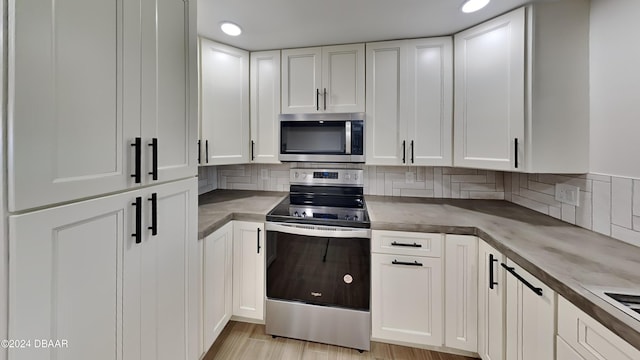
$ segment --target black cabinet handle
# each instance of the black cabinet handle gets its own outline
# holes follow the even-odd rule
[[[259,255],[261,247],[260,244],[260,237],[261,229],[259,228],[257,228],[257,252]]]
[[[208,150],[209,149],[208,144],[208,140],[206,140],[205,143],[205,149],[206,163],[209,163],[209,159]]]
[[[316,99],[317,111],[319,111],[319,97],[320,91],[319,93],[319,88],[317,88],[316,95]]]
[[[324,89],[323,99],[324,103],[324,109],[325,111],[327,107],[326,102],[327,104],[327,90],[325,87]]]
[[[516,272],[514,267],[510,267],[503,263],[501,263],[501,266],[514,276],[525,285],[529,288],[535,293],[540,296],[543,296],[543,289],[534,286]]]
[[[255,141],[252,140],[251,143],[251,160],[252,162],[255,158],[254,151],[255,144]]]
[[[489,257],[489,287],[490,289],[494,289],[494,285],[498,285],[498,283],[494,281],[494,275],[493,264],[494,262],[498,262],[498,259],[495,258],[493,254],[490,254]]]
[[[411,160],[410,158],[412,165],[414,162],[414,141],[412,140],[410,144],[411,150]]]
[[[152,171],[147,174],[152,175],[152,179],[155,181],[159,180],[158,179],[158,139],[156,138],[152,138],[152,142],[148,145],[153,148],[152,149]]]
[[[201,164],[201,140],[198,140],[198,154],[197,158],[198,164]]]
[[[517,170],[518,166],[518,138],[515,138],[514,142],[515,148],[515,167]]]
[[[397,265],[415,266],[423,266],[423,264],[416,261],[412,262],[414,263],[408,262],[403,262],[395,260],[394,261],[393,259],[392,264]]]
[[[140,183],[141,181],[141,139],[140,137],[136,137],[134,141],[134,142],[130,145],[136,149],[134,149],[135,153],[135,157],[134,174],[130,175],[135,179],[135,183]]]
[[[152,193],[151,198],[147,199],[152,202],[151,203],[151,226],[148,227],[149,230],[151,230],[153,236],[157,236],[157,193]]]
[[[403,140],[402,145],[402,163],[405,164],[406,162],[406,142],[407,141]]]
[[[135,233],[131,234],[135,239],[136,244],[140,244],[141,242],[141,235],[142,229],[141,231],[142,217],[142,197],[136,197],[136,198],[135,202],[131,205],[135,207],[136,215]]]
[[[418,244],[414,242],[413,244],[401,243],[399,243],[395,241],[391,243],[392,246],[409,247],[421,248],[422,246],[422,244]]]

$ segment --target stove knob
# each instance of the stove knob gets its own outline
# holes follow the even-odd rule
[[[307,216],[306,212],[303,212],[302,215],[303,218]]]
[[[349,215],[345,215],[344,218],[345,220],[349,220]]]
[[[358,221],[359,219],[357,215],[356,214],[353,218],[354,221]]]
[[[300,217],[299,213],[297,212],[298,211],[294,212],[293,216],[296,217]]]
[[[295,178],[299,178],[299,173],[297,172],[295,172],[294,175]]]
[[[353,175],[354,180],[358,180],[358,177],[357,173]]]

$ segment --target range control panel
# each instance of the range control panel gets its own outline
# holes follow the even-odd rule
[[[296,185],[325,185],[362,186],[364,185],[363,170],[359,169],[319,169],[293,168],[290,171],[290,183]]]

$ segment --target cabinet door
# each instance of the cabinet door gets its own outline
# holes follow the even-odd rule
[[[279,151],[279,119],[281,98],[280,93],[280,81],[281,77],[280,68],[280,50],[272,51],[256,52],[250,53],[251,67],[251,79],[250,83],[251,93],[251,161],[257,163],[279,163],[278,157]]]
[[[564,341],[560,336],[556,336],[556,360],[586,360],[581,356]]]
[[[135,192],[117,195],[9,217],[9,256],[10,260],[9,279],[9,339],[37,339],[65,340],[68,346],[60,348],[37,348],[32,340],[31,347],[20,349],[9,349],[9,358],[15,360],[65,359],[70,360],[99,359],[105,360],[138,358],[135,349],[122,346],[123,332],[122,315],[123,281],[123,267],[122,254],[130,251],[135,217],[131,201],[136,197]],[[133,265],[132,271],[138,271],[137,265]]]
[[[198,329],[200,304],[198,298],[198,284],[197,209],[197,179],[192,179],[160,185],[140,191],[142,203],[142,235],[140,243],[136,243],[132,237],[125,245],[124,272],[123,321],[125,330],[124,349],[134,349],[134,358],[147,360],[192,359],[198,356]]]
[[[398,165],[407,163],[406,152],[406,122],[402,120],[408,107],[405,93],[406,75],[405,66],[406,60],[405,41],[393,41],[393,42],[366,43],[366,117],[366,164],[371,165]]]
[[[457,235],[445,235],[445,342],[445,346],[477,353],[477,324],[478,302],[478,240],[475,236]]]
[[[415,257],[395,255],[378,254],[374,253],[372,257],[372,294],[371,305],[372,327],[372,339],[398,341],[423,345],[442,346],[443,342],[442,295],[442,266],[440,258]]]
[[[302,49],[288,49],[282,51],[282,113],[310,113],[320,111],[320,106],[321,87],[322,59],[322,48],[304,48]]]
[[[455,35],[455,69],[454,166],[507,170],[516,169],[515,162],[517,149],[519,162],[523,160],[524,132],[525,24],[525,10],[522,8]],[[516,138],[519,144],[516,149]]]
[[[322,99],[321,110],[328,112],[365,112],[365,55],[364,44],[351,44],[347,45],[330,46],[322,48],[322,85],[321,94]]]
[[[478,353],[483,360],[505,360],[504,347],[504,298],[506,291],[506,280],[504,272],[500,264],[507,260],[504,256],[492,247],[482,241],[479,241],[478,252],[478,262],[479,266],[478,287]]]
[[[510,360],[529,360],[554,359],[555,313],[555,292],[510,260],[507,260],[507,266],[512,267],[515,272],[535,287],[542,289],[542,294],[538,295],[511,273],[507,273],[506,316],[506,358]]]
[[[232,265],[233,223],[230,222],[225,225],[204,239],[203,264],[203,311],[204,327],[203,331],[204,339],[204,346],[203,351],[205,354],[213,344],[229,320],[232,314]]]
[[[260,321],[264,321],[264,300],[265,276],[264,223],[234,221],[233,238],[233,315],[241,317]]]
[[[201,145],[205,161],[201,161],[201,165],[217,165],[247,163],[249,159],[249,58],[248,52],[201,38],[200,42],[201,110]]]
[[[143,174],[148,182],[167,181],[196,175],[197,118],[196,107],[197,85],[192,75],[196,70],[195,4],[191,4],[187,1],[167,0],[145,0],[142,9],[142,88],[141,92],[142,100],[141,107],[144,169]],[[157,139],[157,181],[150,174],[154,169],[152,139]]]
[[[131,144],[140,131],[139,112],[139,45],[139,11],[133,2],[119,2],[107,0],[74,0],[62,1],[13,1],[9,3],[8,100],[8,205],[11,212],[121,190],[134,185],[130,175],[133,168],[133,151]]]
[[[409,163],[419,165],[442,166],[452,166],[453,88],[453,62],[452,39],[448,37],[438,38],[412,40],[407,42],[408,59],[409,63],[407,67],[408,76],[407,99],[408,103],[406,119],[408,123],[407,142]]]

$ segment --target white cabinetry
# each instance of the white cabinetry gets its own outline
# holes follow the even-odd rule
[[[141,6],[134,3],[99,0],[88,2],[79,0],[68,2],[43,1],[35,2],[14,1],[9,4],[8,99],[8,177],[9,211],[18,211],[118,191],[137,186],[138,182],[130,176],[140,167],[140,183],[162,182],[195,175],[195,147],[196,125],[193,111],[195,104],[195,59],[191,55],[195,50],[195,4],[164,0]],[[157,139],[157,181],[153,177],[153,139]],[[135,139],[140,138],[140,159],[136,161]]]
[[[47,349],[33,347],[26,349],[9,349],[10,359],[112,359],[119,353],[126,359],[193,359],[197,357],[198,314],[196,218],[197,188],[195,178],[144,189],[10,217],[10,309],[9,336],[13,339],[67,339],[69,347],[65,348]],[[153,236],[154,202],[147,200],[155,197],[156,232]],[[140,234],[139,243],[132,234]],[[140,203],[133,207],[139,197]]]
[[[507,273],[506,316],[506,359],[513,360],[529,360],[554,359],[555,321],[555,292],[547,286],[512,261],[507,259],[506,265]]]
[[[206,353],[213,344],[222,331],[232,315],[232,257],[233,235],[233,222],[229,222],[204,239],[203,244],[203,317],[204,324],[203,333],[204,344],[202,352]]]
[[[372,231],[372,297],[371,302],[372,340],[392,341],[424,345],[443,346],[442,289],[442,272],[441,251],[433,252],[427,256],[419,252],[426,238],[431,237],[438,242],[437,249],[441,249],[442,235],[402,232]],[[396,236],[394,248],[382,250],[382,244],[385,238],[390,238]],[[416,249],[417,255],[405,255],[409,248]],[[394,249],[400,249],[397,253]]]
[[[366,86],[367,106],[367,164],[378,165],[398,165],[407,164],[441,166],[452,166],[452,103],[453,70],[452,39],[448,37],[436,38],[370,43],[366,44],[367,78]]]
[[[562,297],[558,296],[558,317],[557,330],[558,334],[557,338],[558,344],[557,346],[558,360],[630,360],[640,359],[640,351],[633,347],[628,343]],[[565,357],[561,355],[566,353],[571,354]]]
[[[262,223],[239,221],[233,221],[233,316],[260,322],[264,321],[265,281],[265,253],[264,224]]]
[[[249,52],[221,44],[200,37],[200,120],[201,124],[200,139],[201,165],[217,165],[247,163],[249,159],[249,127],[250,123],[249,112]]]
[[[478,285],[478,240],[476,236],[458,235],[447,235],[445,237],[445,275],[444,279],[445,295],[445,319],[444,323],[445,331],[445,337],[444,346],[476,353],[477,351],[477,343]]]
[[[280,60],[281,56],[279,50],[273,51],[251,52],[250,59],[251,127],[251,161],[257,163],[279,163],[278,157],[279,151],[279,118],[281,101],[280,90],[281,72]]]
[[[455,35],[455,73],[454,166],[533,172],[566,173],[580,173],[588,171],[588,23],[589,3],[582,0],[567,1],[532,5],[518,9]]]
[[[364,112],[365,108],[364,80],[365,74],[364,44],[351,44],[312,48],[288,49],[282,51],[282,113],[349,112]]]
[[[478,353],[483,360],[505,360],[504,347],[504,304],[506,289],[506,280],[504,271],[500,264],[506,261],[506,257],[483,241],[479,241],[478,252],[478,262],[479,266],[478,281]]]

